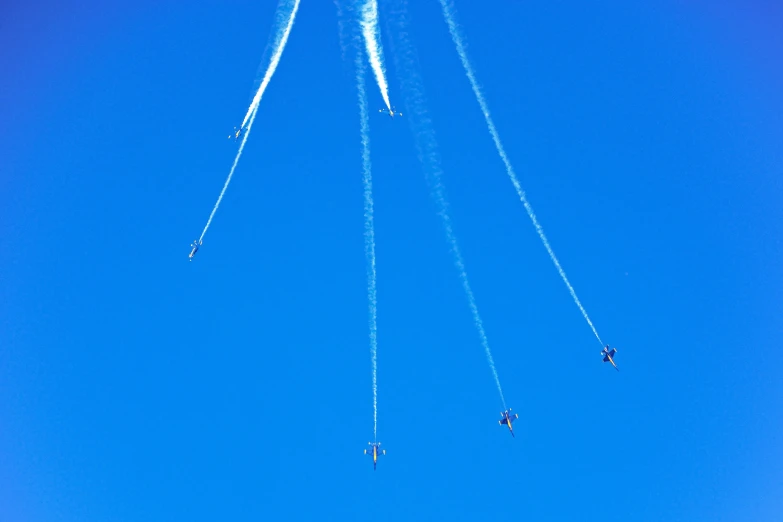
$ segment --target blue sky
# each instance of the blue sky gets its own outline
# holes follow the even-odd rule
[[[276,2],[137,2],[130,6],[90,1],[67,7],[44,1],[3,5],[0,26],[0,69],[4,71],[0,115],[0,514],[2,520],[479,520],[498,515],[524,520],[772,520],[782,511],[781,312],[783,83],[781,9],[766,2],[660,2],[648,7],[613,1],[587,7],[577,2],[455,2],[471,57],[509,156],[566,272],[604,340],[618,347],[619,374],[600,362],[598,345],[546,254],[504,171],[435,1],[413,2],[406,10],[442,164],[452,219],[509,406],[520,413],[515,440],[496,423],[501,406],[406,122],[377,114],[383,103],[374,82],[369,83],[378,275],[379,439],[388,451],[375,472],[362,452],[373,432],[364,254],[359,126],[351,48],[343,61],[335,4],[303,1],[286,50],[264,98],[234,180],[194,262],[187,263],[188,244],[200,233],[237,149],[226,137],[241,120],[262,75]],[[395,0],[379,5],[391,101],[402,108],[408,95],[394,63]]]

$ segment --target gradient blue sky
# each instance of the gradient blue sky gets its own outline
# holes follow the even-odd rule
[[[374,84],[368,84],[375,188],[379,315],[379,439],[388,450],[375,472],[362,452],[372,435],[358,115],[351,49],[342,60],[337,15],[333,2],[303,0],[291,39],[264,98],[234,181],[194,263],[187,263],[188,246],[204,225],[237,148],[225,137],[244,115],[266,60],[276,1],[107,3],[87,0],[68,6],[55,2],[5,2],[0,13],[0,519],[12,521],[329,520],[568,520],[767,521],[783,512],[781,269],[783,221],[783,12],[771,2],[548,2],[455,2],[469,50],[505,146],[557,254],[603,338],[619,348],[620,374],[600,362],[599,347],[545,253],[502,168],[435,0],[410,2],[408,13],[442,160],[452,216],[509,405],[520,413],[516,440],[496,424],[501,407],[406,123],[376,114],[383,102]],[[394,6],[380,2],[391,102],[403,103],[387,22]]]

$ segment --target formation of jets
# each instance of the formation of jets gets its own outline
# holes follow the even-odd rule
[[[511,413],[512,408],[508,408],[508,409],[500,413],[501,419],[497,421],[500,426],[506,425],[513,438],[515,436],[513,430],[513,422],[519,418],[519,415],[515,413]],[[373,468],[375,471],[377,464],[377,459],[379,454],[385,455],[386,454],[385,450],[380,450],[380,443],[374,443],[370,442],[371,450],[364,449],[364,453],[373,456]],[[607,346],[600,352],[603,357],[603,362],[610,362],[615,369],[619,371],[614,361],[614,357],[617,351],[616,347],[610,349],[609,345],[605,345]]]
[[[515,436],[513,430],[513,422],[519,418],[518,414],[512,414],[510,408],[500,413],[501,418],[498,422],[500,426],[506,425],[513,438]],[[373,462],[373,470],[377,469],[378,455],[386,455],[386,450],[380,450],[381,442],[369,442],[371,449],[365,449],[364,454],[372,456]],[[618,372],[619,370],[613,359],[618,349],[606,345],[601,352],[603,362],[609,362]],[[202,244],[202,240],[198,239],[191,244],[191,251],[188,257],[191,262]],[[402,112],[397,112],[395,106],[390,109],[383,108],[378,111],[381,113],[387,113],[393,120],[395,115],[402,116]],[[236,142],[241,135],[242,131],[242,127],[234,127],[234,132],[228,136],[229,140],[233,137]]]
[[[379,110],[380,113],[385,113],[389,115],[393,120],[395,115],[402,116],[402,112],[396,111],[396,107],[392,105],[391,109],[384,108]],[[229,135],[228,134],[228,139],[234,138],[236,142],[243,132],[243,127],[241,126],[239,127],[234,127],[234,131]],[[189,260],[192,261],[201,244],[201,241],[194,241],[191,245],[192,250],[189,255]]]
[[[373,467],[375,471],[377,465],[377,461],[379,454],[385,455],[387,450],[380,450],[381,442],[370,442],[368,443],[372,448],[369,450],[365,449],[364,452],[367,455],[371,455],[373,459]]]
[[[380,109],[379,112],[382,113],[387,113],[393,119],[395,115],[402,116],[402,112],[395,112],[397,108],[393,107],[390,109]]]

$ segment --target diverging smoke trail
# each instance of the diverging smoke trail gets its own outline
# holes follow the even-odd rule
[[[576,293],[552,248],[537,217],[532,208],[508,158],[490,114],[486,101],[477,81],[471,64],[467,56],[460,31],[455,21],[454,9],[452,0],[440,0],[444,16],[460,59],[479,105],[484,116],[490,133],[500,157],[504,164],[508,175],[542,242],[563,281],[567,287],[575,303],[601,345],[604,345],[598,333]]]
[[[282,10],[278,10],[278,15],[276,19],[276,24],[278,28],[278,33],[273,46],[274,50],[268,67],[261,84],[254,97],[240,128],[244,128],[254,110],[257,108],[266,89],[277,67],[288,39],[291,30],[300,4],[300,0],[294,0],[286,25],[282,27]]]
[[[378,24],[378,9],[377,0],[366,0],[361,9],[361,19],[360,23],[363,36],[369,61],[375,75],[381,94],[386,105],[390,111],[391,107],[388,95],[388,88],[383,61],[383,53]]]
[[[300,0],[294,0],[287,23],[283,28],[282,21],[279,15],[277,20],[278,30],[278,35],[275,40],[273,53],[268,67],[261,84],[251,104],[247,114],[240,127],[244,129],[244,135],[234,161],[218,198],[212,210],[199,239],[201,243],[209,227],[230,183],[250,133],[251,128],[256,116],[259,104],[262,96],[277,67],[286,44],[298,10]]]
[[[365,84],[365,68],[360,50],[356,57],[358,99],[360,114],[360,131],[362,147],[363,186],[364,192],[364,243],[367,277],[368,317],[369,322],[372,377],[374,431],[374,441],[377,441],[377,301],[376,278],[375,238],[374,229],[374,206],[372,190],[372,174],[370,153],[369,122]]]
[[[396,14],[397,22],[397,37],[391,36],[396,43],[394,47],[395,67],[400,76],[400,82],[403,90],[408,118],[415,140],[418,158],[421,163],[438,210],[463,289],[466,295],[474,322],[490,368],[493,375],[504,410],[506,406],[504,395],[487,337],[474,294],[470,285],[463,257],[454,233],[442,178],[442,168],[433,126],[426,109],[426,100],[422,81],[419,74],[417,57],[413,45],[407,35],[407,20],[405,14],[403,9]]]

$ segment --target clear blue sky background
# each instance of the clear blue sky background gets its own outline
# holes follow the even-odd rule
[[[226,137],[242,119],[259,80],[277,4],[271,1],[135,2],[126,5],[88,0],[67,6],[58,2],[5,2],[0,14],[0,519],[12,521],[331,520],[569,520],[768,521],[783,514],[783,409],[781,303],[783,128],[783,12],[771,2],[584,2],[458,1],[456,5],[473,61],[505,145],[551,242],[602,337],[619,348],[620,373],[600,362],[599,347],[545,253],[502,168],[435,1],[414,1],[409,12],[454,221],[509,405],[520,413],[515,440],[497,423],[500,404],[406,123],[377,114],[382,101],[374,83],[368,83],[375,187],[379,315],[379,439],[388,450],[375,471],[363,451],[372,434],[358,114],[351,49],[342,60],[336,8],[332,2],[304,0],[287,48],[264,99],[232,185],[194,263],[187,263],[188,244],[200,233],[237,149]],[[387,4],[380,2],[391,99],[400,106],[405,98],[391,54]]]

